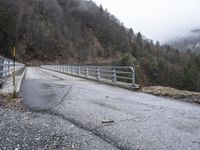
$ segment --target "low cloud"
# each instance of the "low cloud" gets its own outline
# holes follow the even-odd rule
[[[102,4],[104,8],[107,8],[109,12],[110,12],[120,19],[127,27],[132,27],[135,32],[142,32],[146,37],[154,40],[154,41],[158,40],[162,42],[161,43],[169,40],[184,36],[190,33],[191,30],[198,29],[200,28],[200,10],[199,8],[200,4],[200,0],[150,0],[152,1],[146,0],[125,0],[121,1],[111,0],[94,0],[98,5]]]

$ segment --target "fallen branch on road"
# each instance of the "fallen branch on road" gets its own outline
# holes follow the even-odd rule
[[[114,120],[103,120],[102,123],[105,124],[110,123],[114,123]]]

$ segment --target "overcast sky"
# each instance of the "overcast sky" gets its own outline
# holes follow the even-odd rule
[[[189,31],[196,28],[200,28],[200,0],[94,0],[98,5],[102,4],[104,8],[107,8],[109,12],[115,15],[119,19],[123,22],[126,27],[132,27],[135,33],[139,31],[148,38],[155,40],[153,41],[159,40],[160,42],[164,42],[175,38],[183,36],[189,33]]]

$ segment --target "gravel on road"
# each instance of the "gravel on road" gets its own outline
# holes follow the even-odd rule
[[[58,116],[55,116],[50,114],[30,112],[21,112],[17,110],[13,110],[5,108],[0,107],[0,150],[35,150],[53,150],[57,149],[72,150],[78,149],[85,150],[98,150],[107,149],[111,150],[114,149],[118,149],[108,143],[99,138],[90,132],[79,128],[71,123]]]

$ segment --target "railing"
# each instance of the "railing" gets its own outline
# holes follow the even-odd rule
[[[11,75],[14,71],[14,64],[13,60],[0,56],[0,79],[2,79]],[[15,65],[15,71],[16,71],[24,67],[24,64],[23,64],[16,62]]]
[[[42,65],[41,68],[47,69],[55,71],[61,72],[78,76],[83,76],[87,78],[91,78],[92,77],[98,80],[110,80],[113,82],[123,82],[130,83],[133,85],[135,85],[135,72],[133,67],[129,66],[79,66],[61,65]]]

